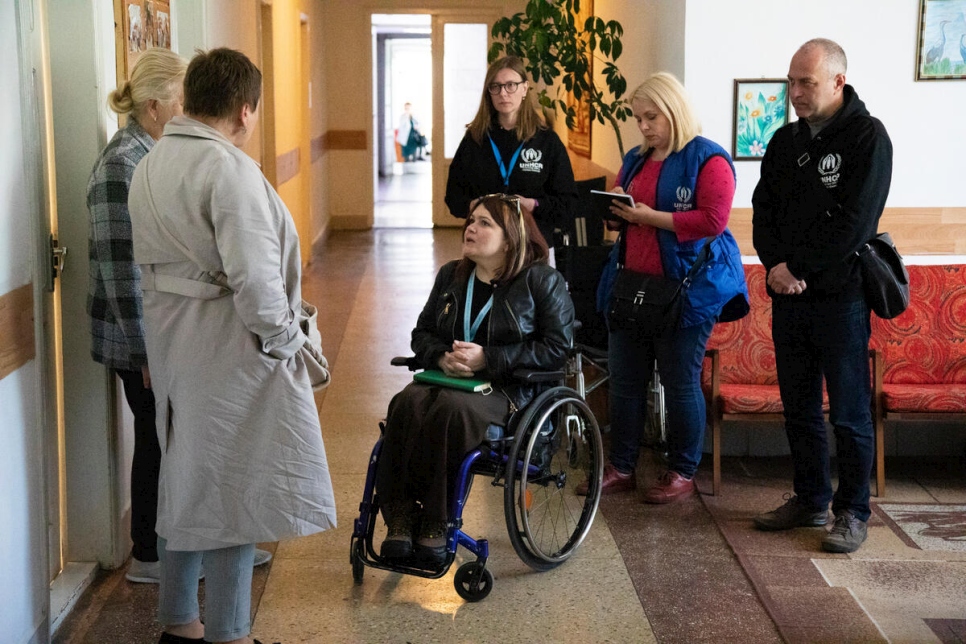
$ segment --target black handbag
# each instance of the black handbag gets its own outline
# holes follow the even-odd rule
[[[884,232],[864,244],[856,253],[859,258],[866,300],[873,312],[880,318],[891,319],[901,314],[909,305],[910,296],[908,272],[889,234]]]
[[[683,306],[683,294],[689,287],[694,277],[710,255],[710,245],[714,238],[708,238],[684,280],[676,280],[664,277],[636,272],[620,268],[612,290],[608,314],[608,322],[611,330],[633,331],[639,338],[648,339],[665,337],[672,334],[679,327]],[[621,246],[621,266],[626,247]],[[621,244],[625,243],[622,235]]]

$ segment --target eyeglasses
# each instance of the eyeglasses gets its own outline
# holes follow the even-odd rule
[[[514,94],[519,86],[527,82],[525,81],[518,81],[520,82],[492,83],[487,86],[487,90],[489,94],[495,96],[500,94],[502,90],[506,90],[507,94],[510,95]]]

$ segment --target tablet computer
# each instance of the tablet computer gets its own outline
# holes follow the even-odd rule
[[[625,221],[610,211],[613,200],[623,201],[628,206],[633,207],[635,203],[632,196],[628,194],[591,190],[590,192],[592,201],[594,205],[595,212],[602,220],[611,221]]]

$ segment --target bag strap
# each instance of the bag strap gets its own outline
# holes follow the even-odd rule
[[[717,239],[717,235],[704,238],[704,242],[694,262],[682,282],[685,288],[689,286],[698,272],[705,262],[710,258],[712,242]],[[618,244],[620,243],[618,259],[618,270],[622,269],[625,265],[626,255],[626,236],[629,224],[626,220],[622,227],[619,235]]]

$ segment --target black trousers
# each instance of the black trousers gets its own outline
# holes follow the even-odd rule
[[[125,397],[134,416],[135,441],[131,474],[131,538],[133,542],[132,555],[135,559],[148,562],[158,561],[156,525],[157,516],[159,476],[161,456],[156,427],[155,397],[151,389],[145,388],[141,371],[114,370],[123,383]]]
[[[389,407],[383,445],[377,466],[376,485],[383,506],[406,501],[420,501],[423,506],[423,519],[432,523],[448,521],[458,469],[466,455],[481,444],[490,424],[504,424],[509,414],[508,398],[498,391],[486,395],[415,383],[411,383],[393,398]]]

